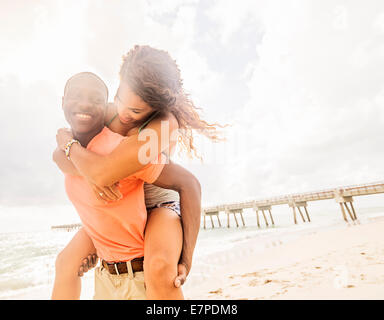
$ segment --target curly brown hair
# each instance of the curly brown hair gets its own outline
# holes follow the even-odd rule
[[[155,110],[162,114],[172,113],[178,121],[180,136],[179,142],[182,148],[187,151],[188,156],[194,156],[201,158],[197,153],[194,143],[193,129],[215,142],[222,140],[221,134],[218,130],[218,127],[225,127],[216,123],[210,124],[202,119],[197,111],[202,109],[195,106],[189,96],[184,90],[180,70],[175,60],[172,59],[168,52],[145,45],[135,45],[123,58],[123,63],[120,70],[120,76],[143,101],[147,103]]]

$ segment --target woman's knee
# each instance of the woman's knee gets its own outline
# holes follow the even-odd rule
[[[162,285],[165,284],[172,284],[174,279],[177,275],[177,262],[170,259],[166,254],[157,253],[149,257],[145,257],[144,262],[144,273],[146,280],[157,283]]]

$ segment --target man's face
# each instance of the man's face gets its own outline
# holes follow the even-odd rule
[[[107,93],[104,84],[97,78],[91,75],[80,75],[71,79],[64,94],[62,105],[65,117],[72,129],[74,133],[86,133],[91,132],[104,126],[105,107],[107,102]]]

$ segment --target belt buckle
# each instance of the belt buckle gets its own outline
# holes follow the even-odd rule
[[[120,274],[118,270],[117,263],[114,263],[115,270],[117,275],[121,275]]]

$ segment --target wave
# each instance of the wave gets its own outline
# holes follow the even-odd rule
[[[51,231],[44,231],[42,232],[16,233],[0,234],[0,297],[5,297],[29,288],[33,288],[37,286],[47,285],[53,282],[54,272],[54,264],[57,255],[73,236],[73,233],[55,233]]]

